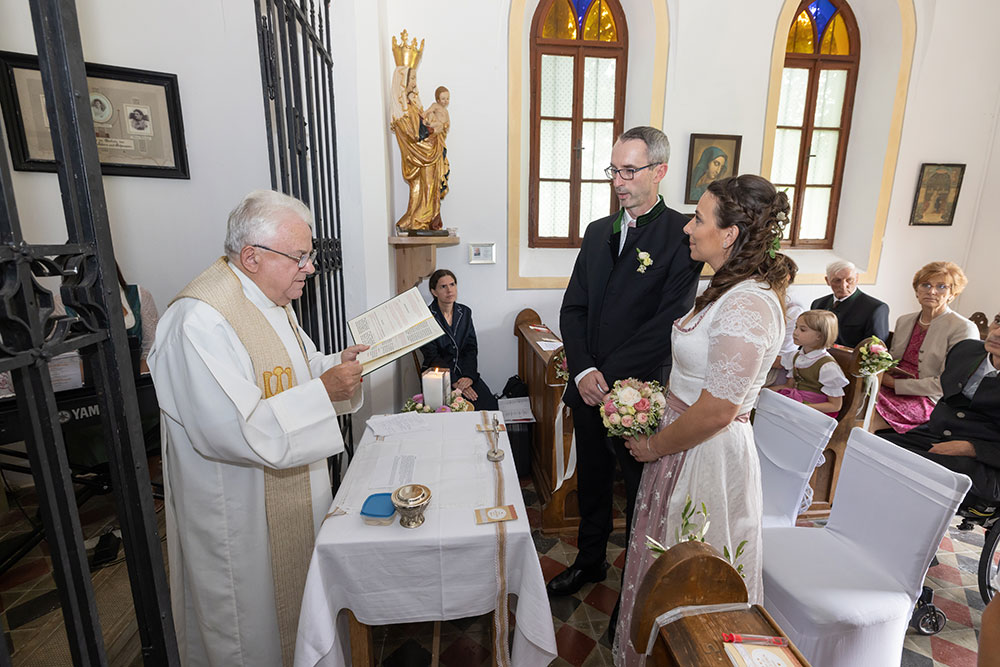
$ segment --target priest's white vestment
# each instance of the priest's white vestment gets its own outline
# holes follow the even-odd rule
[[[255,380],[251,358],[232,327],[217,310],[201,300],[183,297],[170,306],[158,324],[155,344],[148,359],[160,407],[171,601],[182,665],[249,666],[273,667],[282,665],[265,510],[264,467],[283,469],[309,464],[315,532],[333,501],[326,459],[344,449],[336,416],[357,410],[363,397],[359,390],[352,401],[332,404],[319,376],[340,361],[340,354],[323,355],[300,328],[305,357],[284,309],[274,304],[245,274],[234,268],[247,298],[268,320],[287,350],[298,384],[265,400]]]

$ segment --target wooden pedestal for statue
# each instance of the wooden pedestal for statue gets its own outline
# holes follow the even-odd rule
[[[538,314],[533,309],[524,309],[516,317],[513,334],[518,338],[518,375],[528,384],[532,411],[536,420],[533,431],[532,478],[542,506],[542,531],[547,534],[560,533],[575,533],[580,521],[578,500],[577,479],[575,472],[556,489],[557,481],[566,468],[573,445],[573,422],[572,411],[561,404],[561,398],[567,383],[557,377],[554,359],[558,350],[543,350],[539,344],[542,339],[558,340],[558,336],[542,323]],[[555,432],[556,417],[561,408],[563,415],[563,436],[560,443]],[[616,530],[625,528],[625,518],[619,517],[613,522]],[[557,449],[562,449],[562,471]]]
[[[747,602],[748,594],[742,576],[709,545],[702,542],[684,542],[671,548],[654,561],[642,582],[636,595],[630,635],[634,646],[645,650],[657,616],[679,607]],[[726,654],[721,637],[722,632],[771,636],[786,636],[762,606],[754,605],[747,609],[687,615],[660,628],[646,664],[657,667],[708,666],[731,667],[732,663]],[[794,645],[789,644],[791,651],[803,666],[810,665]]]
[[[436,267],[436,247],[441,246],[452,246],[460,243],[460,238],[456,236],[422,237],[393,236],[388,239],[389,244],[394,248],[396,271],[396,293],[400,294],[417,285],[423,279],[429,277]]]

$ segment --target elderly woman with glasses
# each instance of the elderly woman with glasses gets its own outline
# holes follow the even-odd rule
[[[916,273],[912,282],[917,300],[921,307],[919,311],[901,316],[896,323],[890,350],[894,359],[900,360],[899,365],[883,374],[882,384],[876,404],[876,413],[871,430],[891,428],[898,433],[904,433],[917,426],[926,423],[935,404],[942,394],[940,379],[947,354],[956,343],[966,339],[978,339],[978,329],[974,323],[950,309],[949,304],[963,291],[968,281],[962,269],[953,262],[938,262],[928,263]]]

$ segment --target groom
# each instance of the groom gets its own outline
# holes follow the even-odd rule
[[[574,563],[547,584],[551,595],[571,595],[586,583],[604,580],[607,571],[606,546],[612,527],[612,489],[617,459],[625,479],[627,524],[631,526],[634,505],[643,465],[632,458],[620,438],[608,438],[598,410],[614,381],[628,377],[667,383],[671,364],[670,340],[672,323],[692,307],[702,263],[691,261],[686,235],[681,231],[689,218],[665,206],[657,188],[667,172],[670,147],[667,137],[659,129],[638,126],[625,132],[612,147],[611,166],[605,170],[622,208],[615,214],[589,224],[560,309],[560,328],[571,378],[563,400],[573,411],[576,440],[579,507],[581,518],[578,535],[579,552]],[[645,266],[639,253],[648,253],[649,266]]]

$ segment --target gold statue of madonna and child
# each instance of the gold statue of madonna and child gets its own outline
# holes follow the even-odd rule
[[[395,133],[401,154],[402,175],[409,185],[409,199],[406,212],[395,224],[400,231],[442,230],[440,203],[447,193],[450,170],[445,142],[450,125],[447,107],[451,98],[448,89],[442,86],[435,91],[435,102],[425,111],[420,100],[416,79],[416,69],[422,56],[424,41],[417,48],[416,37],[409,43],[407,33],[404,29],[400,35],[402,43],[397,43],[396,36],[392,37],[392,49],[396,67],[393,74],[391,88],[391,130]]]

